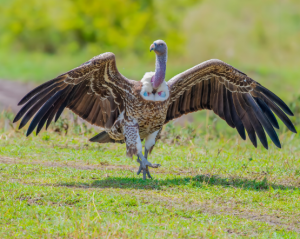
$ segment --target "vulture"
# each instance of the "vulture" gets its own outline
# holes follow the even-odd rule
[[[166,83],[165,78],[167,58],[167,44],[162,40],[155,40],[150,47],[150,52],[154,51],[156,55],[156,67],[155,72],[147,72],[140,81],[130,80],[120,74],[116,66],[115,55],[111,53],[100,54],[76,68],[61,75],[35,88],[21,99],[18,105],[23,105],[13,121],[16,122],[22,119],[19,128],[23,128],[33,116],[27,132],[27,136],[31,134],[35,128],[37,135],[45,124],[47,129],[52,120],[57,120],[66,107],[91,124],[100,127],[103,131],[90,139],[91,142],[106,143],[126,143],[126,155],[130,157],[137,156],[137,161],[140,165],[137,174],[143,173],[143,179],[151,178],[149,167],[156,168],[161,164],[150,163],[147,159],[160,135],[163,125],[170,121],[188,113],[206,109],[211,110],[221,118],[226,121],[229,126],[237,130],[242,139],[246,139],[246,131],[253,145],[257,148],[257,136],[265,148],[268,149],[266,132],[277,147],[282,148],[274,128],[279,128],[275,113],[291,132],[297,132],[287,115],[293,116],[292,110],[275,94],[242,72],[220,60],[214,59],[203,62],[175,76]],[[143,155],[142,144],[145,139],[145,149]]]

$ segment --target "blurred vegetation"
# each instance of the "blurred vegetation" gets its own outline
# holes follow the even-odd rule
[[[295,95],[300,95],[300,73],[299,69],[300,61],[300,1],[292,0],[256,0],[250,1],[228,0],[180,0],[176,1],[168,0],[124,0],[100,1],[92,0],[87,3],[82,0],[67,0],[63,1],[53,0],[44,1],[32,0],[25,1],[19,0],[0,0],[0,78],[14,80],[43,82],[52,78],[77,66],[95,56],[104,52],[111,51],[116,54],[118,70],[130,79],[140,80],[146,71],[154,71],[154,54],[149,52],[149,46],[155,39],[164,39],[169,47],[169,54],[166,79],[208,59],[215,58],[220,59],[234,66],[273,91],[285,101],[291,101]]]
[[[49,1],[31,0],[26,1],[20,0],[1,0],[0,11],[2,21],[0,23],[0,45],[20,50],[35,51],[50,53],[63,52],[67,54],[77,52],[84,49],[94,54],[98,54],[104,51],[117,51],[124,54],[130,52],[137,53],[143,55],[151,42],[155,39],[162,38],[166,40],[173,51],[180,51],[184,38],[177,29],[182,19],[184,10],[200,1],[194,0],[184,0],[172,2],[171,0],[114,0],[106,1],[92,0],[88,1],[82,0],[53,0]]]
[[[275,68],[280,68],[287,67],[298,71],[300,63],[300,1],[296,0],[255,0],[249,1],[229,0],[225,1],[219,0],[205,0],[196,8],[191,9],[184,20],[183,27],[185,36],[189,36],[187,43],[187,49],[190,61],[194,63],[212,58],[217,58],[235,65],[248,66]]]

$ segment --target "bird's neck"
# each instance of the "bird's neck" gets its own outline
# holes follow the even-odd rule
[[[151,82],[154,89],[157,89],[162,83],[165,79],[166,67],[167,58],[167,54],[163,54],[161,55],[156,55],[156,66],[155,75],[152,77]]]

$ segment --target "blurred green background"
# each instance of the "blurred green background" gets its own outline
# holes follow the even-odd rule
[[[250,1],[230,0],[181,0],[177,1],[167,0],[112,0],[108,1],[96,0],[44,0],[0,0],[0,79],[39,83],[50,79],[77,66],[95,56],[104,52],[111,51],[116,54],[117,65],[121,73],[132,79],[140,80],[145,72],[154,70],[154,54],[149,52],[149,46],[155,39],[162,39],[167,42],[169,49],[167,79],[184,70],[211,58],[218,58],[236,67],[278,94],[282,99],[291,101],[295,95],[299,95],[300,77],[299,63],[300,47],[300,0],[254,0]]]

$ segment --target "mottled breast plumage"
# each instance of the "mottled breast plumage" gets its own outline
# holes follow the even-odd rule
[[[139,127],[139,133],[142,139],[150,134],[160,129],[163,125],[165,121],[170,98],[169,88],[165,81],[155,92],[151,84],[151,79],[155,72],[150,72],[146,73],[140,82],[136,82],[134,86],[126,99],[126,108],[124,113],[129,116],[137,120]],[[123,137],[123,133],[120,132],[119,139]],[[120,125],[118,119],[115,126]]]

